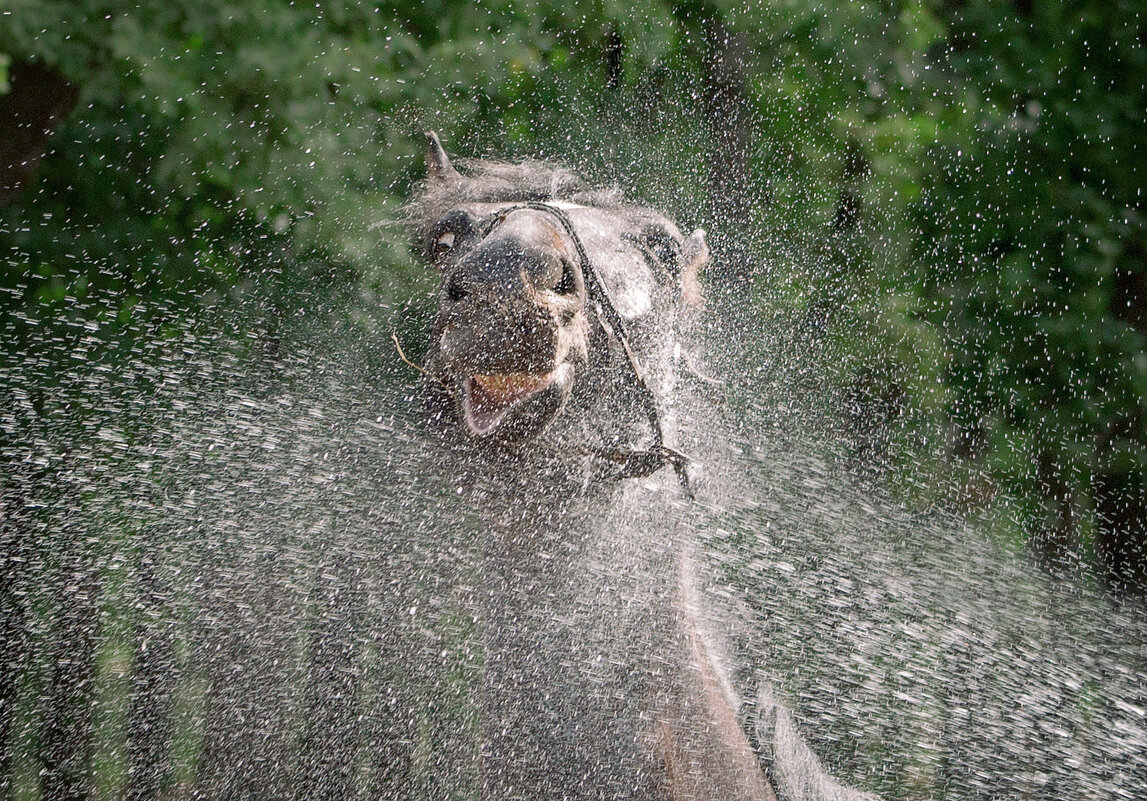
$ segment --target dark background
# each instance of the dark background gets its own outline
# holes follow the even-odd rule
[[[165,378],[147,365],[175,358],[189,329],[202,341],[224,340],[215,370],[266,371],[286,359],[291,322],[312,315],[342,334],[389,349],[390,325],[417,343],[434,277],[413,261],[400,209],[423,170],[421,132],[433,128],[458,156],[554,159],[708,232],[716,260],[705,281],[712,303],[757,322],[747,337],[763,361],[781,362],[835,455],[883,482],[911,509],[949,509],[990,520],[994,536],[1020,543],[1069,581],[1098,579],[1116,592],[1139,591],[1147,574],[1147,246],[1143,218],[1147,131],[1147,9],[1142,2],[756,2],[528,2],[304,3],[201,0],[140,3],[10,0],[0,5],[0,481],[5,507],[5,660],[20,651],[26,549],[39,503],[78,503],[62,475],[115,409],[115,437],[142,442]],[[72,634],[96,636],[81,615]],[[0,698],[16,697],[11,672]]]

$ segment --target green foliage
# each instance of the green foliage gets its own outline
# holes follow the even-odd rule
[[[873,167],[868,186],[871,208],[903,210],[892,238],[910,244],[910,251],[879,253],[869,285],[913,301],[870,311],[876,349],[888,353],[887,338],[904,330],[914,353],[898,352],[904,375],[938,377],[946,397],[935,409],[939,422],[952,425],[957,454],[981,456],[998,481],[1035,497],[1062,495],[1068,504],[1088,509],[1096,474],[1143,469],[1144,430],[1145,274],[1141,191],[1145,93],[1139,76],[1147,65],[1137,4],[1041,4],[1029,14],[1002,11],[997,3],[969,3],[959,7],[910,3],[899,17],[901,44],[885,44],[867,60],[870,81],[881,86],[878,114],[843,122],[860,133]],[[923,328],[941,338],[940,351],[919,348]],[[933,39],[922,50],[911,43],[923,30]],[[1050,462],[1053,477],[1032,468],[1042,460]]]
[[[1032,499],[1030,521],[1037,530],[1050,505],[1066,504],[1076,518],[1093,513],[1096,476],[1147,470],[1147,284],[1142,213],[1145,57],[1142,12],[1137,2],[1014,3],[913,0],[881,3],[569,2],[286,3],[216,0],[121,3],[110,0],[5,0],[0,28],[0,93],[11,64],[38,64],[58,71],[80,90],[75,107],[55,136],[34,184],[0,215],[4,300],[32,324],[9,323],[22,338],[39,322],[96,318],[110,341],[158,297],[180,309],[263,286],[278,307],[297,305],[321,287],[353,287],[373,298],[402,298],[426,279],[410,264],[398,209],[420,173],[421,130],[437,128],[454,151],[479,155],[561,157],[597,181],[614,181],[692,224],[738,236],[764,267],[755,286],[762,303],[829,320],[836,339],[829,361],[860,407],[891,403],[892,456],[911,476],[973,467],[998,487]],[[715,23],[742,44],[742,124],[748,131],[749,219],[735,225],[706,215],[713,127],[704,97]]]
[[[344,331],[387,340],[364,309],[406,302],[432,280],[410,261],[399,209],[421,172],[422,130],[438,129],[453,154],[554,158],[732,242],[745,302],[760,310],[762,351],[831,377],[830,417],[848,431],[858,454],[881,464],[915,493],[970,504],[1006,493],[1015,506],[984,513],[1001,526],[1015,517],[1055,551],[1102,552],[1103,530],[1118,525],[1142,546],[1147,504],[1147,257],[1142,194],[1147,136],[1147,22],[1136,0],[1051,3],[919,0],[877,2],[532,0],[290,3],[273,0],[0,0],[0,96],[21,66],[38,65],[64,76],[79,92],[74,106],[49,141],[37,173],[16,202],[0,210],[0,383],[16,388],[0,409],[0,481],[32,470],[43,486],[59,486],[67,462],[40,459],[45,451],[92,450],[93,431],[144,441],[150,422],[142,404],[108,402],[162,387],[189,331],[219,370],[255,370],[286,321],[314,313],[330,295],[355,297]],[[105,592],[100,648],[92,656],[99,736],[93,768],[103,795],[118,796],[128,773],[122,749],[129,629],[125,587],[98,575]],[[737,127],[744,129],[747,214],[723,216],[709,166],[717,163],[710,101],[715,49],[740,47]],[[192,675],[176,689],[173,775],[180,788],[194,784],[207,688]],[[16,734],[13,788],[39,788],[37,728]],[[21,673],[15,718],[32,721],[48,684],[48,666]],[[475,680],[459,662],[450,692],[461,698]],[[423,726],[421,753],[432,754],[432,731]],[[452,638],[471,636],[455,620]],[[403,308],[417,322],[418,300]]]

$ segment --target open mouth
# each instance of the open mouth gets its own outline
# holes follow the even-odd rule
[[[464,380],[462,406],[464,420],[470,431],[477,436],[486,436],[493,432],[512,409],[531,397],[551,386],[557,377],[559,369],[545,374],[512,373],[489,375],[471,375]]]

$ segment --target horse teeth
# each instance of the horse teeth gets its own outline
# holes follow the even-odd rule
[[[484,375],[474,375],[474,379],[487,393],[504,397],[515,397],[542,389],[552,374],[547,374],[539,376],[527,373],[510,373],[508,374]]]

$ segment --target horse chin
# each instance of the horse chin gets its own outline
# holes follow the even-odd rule
[[[468,433],[476,439],[515,442],[527,440],[540,435],[549,424],[564,408],[569,398],[574,376],[574,367],[567,362],[546,373],[508,372],[504,373],[467,375],[460,383],[458,402],[461,419]]]

